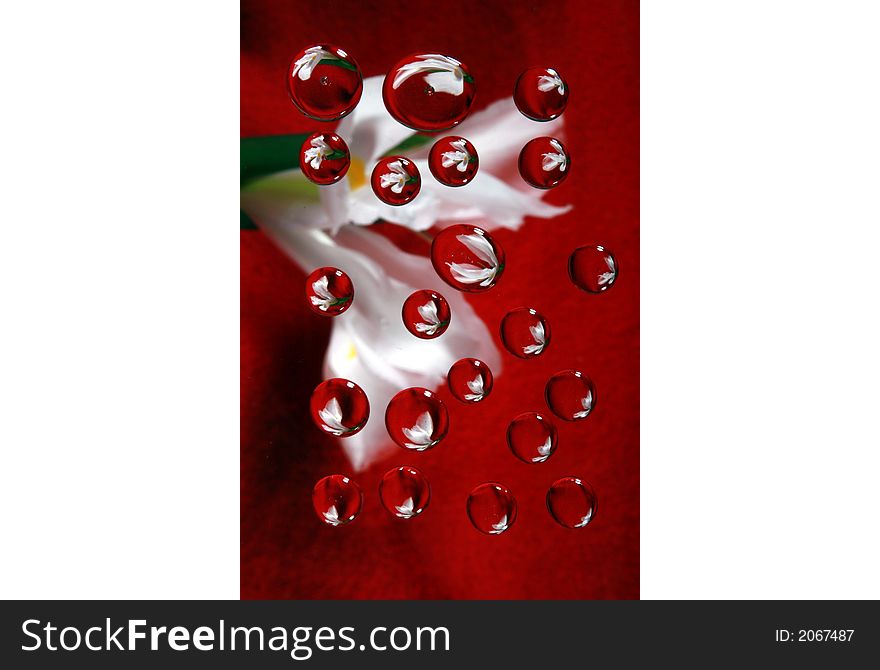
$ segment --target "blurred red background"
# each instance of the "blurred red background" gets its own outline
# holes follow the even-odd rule
[[[638,2],[630,1],[429,3],[349,2],[317,3],[250,0],[241,2],[241,136],[312,132],[320,126],[299,114],[287,99],[285,75],[291,56],[302,47],[325,40],[343,47],[357,58],[365,76],[382,74],[401,57],[414,52],[447,53],[467,63],[479,86],[475,110],[511,93],[518,74],[529,65],[553,66],[562,72],[571,88],[565,134],[573,165],[568,181],[547,195],[549,202],[574,205],[574,211],[552,220],[529,220],[519,231],[499,230],[494,234],[507,253],[508,266],[498,287],[485,294],[467,297],[497,339],[498,322],[509,308],[532,305],[549,319],[554,336],[544,355],[524,362],[504,353],[505,367],[491,396],[477,406],[462,406],[444,387],[438,390],[450,410],[451,429],[445,441],[429,452],[413,454],[400,449],[362,473],[354,473],[336,441],[315,429],[308,415],[309,394],[318,383],[331,324],[308,310],[302,293],[305,274],[258,231],[241,231],[241,597],[245,599],[631,599],[639,597],[639,203],[639,127]],[[542,388],[552,372],[573,367],[591,375],[598,389],[596,409],[588,420],[574,424],[558,421],[560,448],[546,463],[528,466],[512,456],[505,443],[506,424],[520,412],[545,409]],[[432,483],[432,502],[424,514],[410,521],[395,520],[381,506],[376,488],[385,470],[402,463],[418,467]],[[334,528],[321,523],[312,510],[310,496],[315,481],[332,472],[352,475],[366,493],[362,515],[350,526]],[[592,483],[600,500],[597,517],[586,529],[568,530],[553,523],[543,500],[550,484],[563,475],[578,475]],[[516,523],[503,536],[485,536],[473,529],[464,511],[467,495],[474,486],[492,479],[511,488],[520,506]],[[575,246],[602,243],[615,253],[621,272],[613,289],[599,296],[579,292],[567,279],[566,259]],[[384,408],[373,408],[372,421],[381,421]]]

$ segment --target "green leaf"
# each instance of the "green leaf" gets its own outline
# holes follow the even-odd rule
[[[241,138],[240,145],[240,178],[241,186],[258,178],[281,171],[299,168],[299,154],[302,144],[308,136],[304,134],[295,135],[280,135],[257,137]]]
[[[258,227],[256,225],[244,211],[240,210],[240,230],[258,230]]]
[[[389,150],[383,155],[386,157],[401,153],[421,147],[433,141],[434,137],[417,133],[410,136],[405,139],[397,145]]]
[[[319,61],[318,65],[327,65],[340,67],[352,71],[357,71],[357,68],[353,65],[345,60],[332,58],[325,58]]]

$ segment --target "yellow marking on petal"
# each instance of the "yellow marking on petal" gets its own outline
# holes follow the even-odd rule
[[[348,348],[345,355],[346,360],[352,360],[356,358],[357,354],[356,348],[353,343],[349,343]]]
[[[365,165],[364,161],[357,157],[351,155],[350,160],[350,166],[347,174],[350,184],[352,190],[356,190],[366,185],[367,181],[365,170]]]

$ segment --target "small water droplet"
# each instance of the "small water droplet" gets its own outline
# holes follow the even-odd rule
[[[314,183],[321,185],[329,185],[337,182],[343,178],[350,168],[350,155],[348,147],[342,138],[334,133],[325,133],[317,132],[308,137],[301,146],[299,160],[300,167],[304,176]]]
[[[365,426],[370,414],[369,400],[363,390],[356,383],[340,378],[333,378],[324,381],[315,388],[310,399],[310,413],[316,426],[326,433],[342,438],[349,437],[359,432]]]
[[[551,68],[542,68],[534,67],[524,71],[517,80],[514,91],[514,101],[518,109],[523,115],[532,120],[542,122],[553,120],[562,114],[566,107],[569,94],[568,86],[559,72]]]
[[[363,494],[359,485],[344,475],[334,474],[323,478],[315,486],[312,493],[312,499],[313,507],[319,519],[331,526],[338,526],[350,523],[360,514],[363,503]]]
[[[542,354],[550,343],[551,333],[549,324],[543,316],[533,309],[524,307],[512,310],[506,314],[502,320],[500,330],[501,339],[505,347],[511,354],[524,359],[533,358]]]
[[[420,471],[410,466],[402,466],[388,470],[380,482],[379,491],[381,502],[387,511],[398,518],[407,519],[414,517],[422,513],[429,503],[431,494],[429,482]]]
[[[449,285],[461,291],[470,292],[480,292],[488,290],[496,284],[504,270],[505,262],[505,255],[499,244],[484,230],[468,224],[458,224],[447,227],[434,238],[431,249],[431,260],[437,274]]]
[[[300,112],[311,118],[322,121],[331,121],[341,118],[351,112],[359,102],[363,91],[362,76],[356,62],[347,52],[335,46],[325,44],[311,46],[298,52],[292,59],[288,69],[287,84],[290,99]]]
[[[383,99],[388,112],[399,122],[415,130],[425,132],[435,132],[449,129],[460,123],[469,113],[476,91],[474,80],[465,65],[453,57],[437,54],[418,54],[404,58],[391,68],[383,82]]]
[[[619,270],[618,264],[613,254],[606,247],[599,245],[589,245],[577,248],[569,257],[568,266],[569,276],[574,284],[579,288],[590,293],[601,293],[609,289],[616,282]]]
[[[420,339],[431,339],[441,336],[448,328],[451,321],[451,312],[448,302],[441,294],[428,290],[419,290],[410,295],[403,304],[402,313],[403,323],[409,332]]]
[[[528,142],[521,151],[518,163],[519,172],[524,181],[535,188],[542,189],[554,188],[564,181],[571,172],[571,158],[566,148],[558,139],[551,137],[538,137]]]
[[[316,269],[307,278],[305,284],[307,303],[313,312],[322,316],[336,316],[347,310],[352,304],[354,297],[354,287],[348,275],[336,268],[328,266]]]
[[[517,510],[516,500],[508,488],[496,482],[488,482],[475,487],[471,492],[467,501],[467,515],[476,529],[485,534],[492,535],[501,534],[511,527],[516,520]]]
[[[462,186],[472,181],[478,170],[479,162],[477,152],[473,144],[463,137],[455,136],[449,136],[436,141],[431,148],[428,161],[429,168],[435,179],[445,186],[454,187]]]
[[[494,382],[492,373],[486,363],[474,358],[463,358],[452,365],[447,375],[447,380],[450,391],[455,398],[464,403],[469,404],[479,402],[485,398],[491,393]]]
[[[549,489],[546,498],[548,510],[555,521],[566,528],[580,528],[589,524],[595,517],[597,509],[597,497],[590,484],[576,477],[569,476],[558,480]]]
[[[418,386],[401,391],[395,395],[387,406],[385,416],[386,429],[394,442],[404,448],[417,451],[423,451],[434,447],[447,435],[449,423],[448,414],[445,404],[431,391]]]
[[[529,464],[544,462],[556,451],[558,439],[556,427],[548,417],[535,412],[527,412],[518,416],[509,424],[507,432],[507,440],[511,452],[522,461]]]
[[[372,172],[370,181],[373,192],[381,201],[389,205],[398,206],[408,203],[417,196],[421,188],[421,179],[419,171],[414,162],[402,156],[391,156],[382,159],[376,164]]]
[[[561,419],[568,421],[577,421],[585,419],[592,413],[597,400],[595,386],[589,377],[576,370],[566,370],[554,374],[548,381],[545,387],[545,399],[550,410]]]

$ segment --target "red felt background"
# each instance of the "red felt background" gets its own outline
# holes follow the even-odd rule
[[[506,365],[491,396],[477,406],[463,406],[441,387],[451,418],[450,434],[436,449],[418,455],[400,450],[361,473],[353,473],[340,447],[310,424],[308,396],[321,379],[321,364],[331,324],[308,311],[303,296],[304,273],[259,232],[241,232],[241,596],[246,599],[375,598],[444,599],[639,598],[639,442],[638,3],[634,1],[508,2],[284,2],[276,0],[242,0],[241,136],[309,132],[321,126],[301,116],[288,100],[283,81],[290,58],[299,48],[326,40],[354,54],[366,76],[382,74],[402,56],[415,52],[445,52],[467,63],[478,85],[476,110],[510,94],[518,73],[529,65],[555,66],[567,79],[572,93],[565,116],[567,145],[572,155],[572,176],[547,196],[552,203],[576,205],[571,213],[553,220],[530,220],[518,231],[497,231],[509,264],[497,288],[468,299],[493,333],[506,309],[524,305],[535,307],[550,320],[554,337],[544,356],[523,362],[504,353]],[[544,409],[543,385],[551,373],[573,366],[592,376],[599,392],[595,410],[588,420],[574,424],[559,422],[560,448],[545,464],[527,465],[512,457],[505,444],[505,426],[518,412]],[[432,482],[432,502],[424,515],[409,521],[394,520],[380,505],[376,488],[384,471],[402,463],[420,468]],[[353,475],[366,492],[363,514],[348,527],[332,528],[316,520],[309,493],[319,477],[335,472]],[[465,500],[472,487],[489,479],[507,484],[519,502],[519,519],[506,534],[490,537],[479,534],[466,519]],[[543,498],[554,479],[571,473],[591,481],[600,499],[597,517],[587,528],[569,531],[553,523]],[[576,246],[588,243],[606,244],[617,256],[621,274],[612,290],[596,297],[579,291],[566,279],[566,258]],[[373,408],[372,420],[381,421],[384,408]]]

